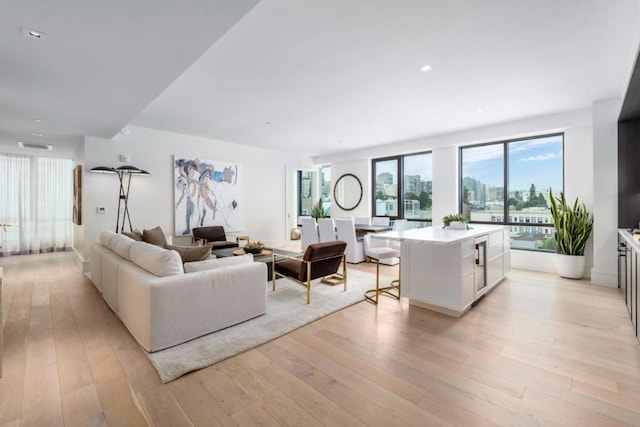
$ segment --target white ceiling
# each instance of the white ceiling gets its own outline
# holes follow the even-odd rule
[[[321,155],[552,113],[589,107],[593,100],[623,95],[637,49],[640,11],[638,0],[437,0],[263,0],[251,9],[257,0],[230,1],[112,0],[103,2],[6,0],[0,4],[0,137],[39,132],[55,134],[111,137],[127,123],[234,142]],[[23,25],[49,33],[47,41],[38,43],[21,36],[19,28]],[[434,70],[424,73],[418,69],[428,63]],[[37,125],[32,118],[44,119]]]

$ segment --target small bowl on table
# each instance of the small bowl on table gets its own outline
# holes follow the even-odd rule
[[[264,249],[264,244],[257,245],[253,246],[250,244],[247,245],[243,247],[244,252],[246,253],[257,254],[261,253]]]

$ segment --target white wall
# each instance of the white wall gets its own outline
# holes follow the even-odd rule
[[[331,218],[348,217],[366,217],[371,216],[372,209],[371,200],[371,162],[367,159],[359,159],[359,160],[344,162],[336,162],[331,164],[331,196],[332,200],[336,181],[343,175],[349,173],[354,175],[361,181],[363,188],[363,193],[361,202],[355,209],[348,211],[343,210],[338,207],[334,201],[331,205]]]
[[[128,135],[119,134],[111,140],[92,137],[85,137],[85,195],[83,212],[85,223],[85,244],[87,248],[99,239],[99,232],[106,230],[115,230],[118,198],[118,181],[115,175],[88,172],[92,167],[99,166],[117,167],[123,164],[117,159],[121,153],[131,157],[130,163],[149,172],[150,177],[134,176],[131,185],[129,204],[131,218],[134,228],[150,228],[160,225],[167,234],[174,234],[174,181],[173,154],[186,155],[212,160],[223,160],[241,163],[243,173],[244,225],[243,234],[249,235],[252,240],[259,240],[272,245],[282,244],[287,235],[286,220],[285,169],[288,164],[312,165],[312,159],[307,156],[298,155],[198,137],[132,126],[127,126],[130,131]],[[103,215],[95,213],[98,206],[107,207],[107,213]],[[173,238],[178,244],[189,242],[187,237]]]
[[[617,126],[617,118],[620,112],[621,100],[616,98],[594,102],[593,109],[593,135],[594,157],[593,167],[594,197],[597,202],[594,206],[594,230],[593,239],[594,261],[591,277],[593,283],[614,287],[617,287],[617,245],[618,201]]]
[[[564,182],[565,192],[570,201],[577,197],[596,213],[600,207],[611,202],[594,199],[594,142],[592,123],[592,108],[580,110],[548,115],[448,134],[429,137],[423,139],[379,146],[333,156],[324,156],[316,158],[316,163],[331,163],[332,169],[338,165],[346,165],[339,170],[343,172],[351,172],[350,167],[362,168],[364,164],[369,165],[372,158],[432,150],[433,156],[433,214],[434,226],[441,226],[441,217],[458,210],[458,146],[559,132],[565,133],[565,173]],[[511,257],[511,267],[551,272],[555,272],[553,256],[549,254],[518,250],[513,250]],[[597,113],[609,131],[605,131],[608,137],[602,138],[598,145],[597,156],[600,158],[600,150],[614,150],[618,140],[611,135],[612,126],[615,127],[617,120],[610,109],[607,114]],[[608,272],[611,266],[610,257],[615,256],[615,252],[605,249],[595,252],[599,259],[593,260],[593,244],[587,247],[586,273],[589,274],[593,265],[597,266],[601,256]],[[599,159],[595,167],[616,175],[617,167],[607,160],[602,163]],[[602,229],[607,239],[615,238],[615,233]],[[370,173],[367,179],[367,186],[370,185]],[[370,199],[370,193],[365,193],[366,198]]]

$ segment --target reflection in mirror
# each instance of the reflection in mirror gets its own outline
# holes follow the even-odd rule
[[[355,209],[359,204],[362,198],[363,190],[360,180],[354,174],[343,174],[336,182],[334,189],[334,199],[338,207],[343,210],[348,211]]]

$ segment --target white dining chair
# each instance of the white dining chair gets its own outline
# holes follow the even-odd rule
[[[390,224],[390,218],[388,217],[373,217],[371,220],[371,225],[389,226]]]
[[[364,246],[362,241],[357,240],[355,230],[355,225],[353,219],[337,219],[335,221],[337,233],[337,238],[347,243],[346,253],[347,263],[359,263],[365,261]]]
[[[407,220],[405,219],[397,219],[393,221],[392,231],[401,231],[405,229],[406,229],[407,224]]]
[[[320,242],[326,242],[333,241],[337,240],[335,227],[333,219],[329,218],[320,218],[316,221],[318,221],[318,226]]]
[[[399,300],[401,295],[401,288],[400,267],[398,270],[398,279],[393,281],[387,286],[380,287],[380,282],[379,267],[382,260],[389,259],[399,259],[401,255],[401,251],[390,246],[390,241],[381,239],[373,238],[371,234],[364,235],[364,249],[366,257],[376,263],[376,288],[365,291],[365,297],[374,304],[378,304],[378,298],[380,294],[389,296]]]
[[[354,221],[355,223],[355,225],[371,225],[371,218],[369,217],[355,217]]]
[[[301,243],[301,250],[305,251],[310,244],[319,243],[319,236],[317,224],[315,219],[311,217],[299,217],[302,228]]]

